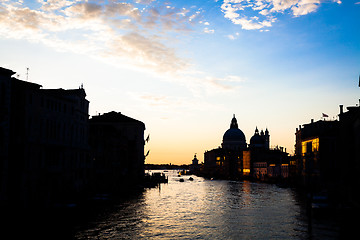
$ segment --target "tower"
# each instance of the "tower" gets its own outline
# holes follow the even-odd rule
[[[268,129],[266,128],[264,137],[265,139],[265,148],[268,149],[270,148],[270,137]]]
[[[195,152],[194,159],[192,161],[192,165],[198,165],[198,160]]]

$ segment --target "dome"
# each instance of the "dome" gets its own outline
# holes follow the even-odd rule
[[[245,143],[245,136],[243,132],[239,129],[231,128],[224,133],[223,137],[223,141],[244,141]]]
[[[253,145],[261,144],[265,144],[265,139],[260,136],[261,135],[255,134],[257,135],[252,136],[250,140],[250,144]]]
[[[260,135],[257,127],[256,127],[254,135],[252,136],[250,140],[250,144],[249,147],[252,148],[269,148],[269,133],[267,129],[266,128],[265,135],[262,129]]]
[[[234,114],[234,116],[230,125],[230,129],[229,129],[224,133],[223,138],[223,142],[222,144],[223,148],[238,149],[242,149],[246,148],[246,139],[244,134],[238,127],[237,121]]]

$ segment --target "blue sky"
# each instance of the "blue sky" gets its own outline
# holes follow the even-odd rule
[[[339,104],[356,105],[360,96],[357,85],[360,72],[360,1],[318,0],[256,0],[159,1],[147,0],[121,1],[83,1],[77,0],[39,1],[11,1],[1,0],[0,5],[0,66],[15,70],[22,79],[26,79],[26,68],[30,67],[29,80],[41,84],[46,88],[77,88],[83,83],[90,102],[90,115],[116,110],[144,122],[151,139],[146,149],[152,151],[146,161],[150,163],[189,163],[195,151],[202,161],[203,152],[219,146],[234,114],[248,141],[253,134],[256,126],[260,129],[269,128],[271,145],[285,146],[291,154],[293,150],[295,128],[314,119],[318,121],[324,112],[332,119],[337,117]]]

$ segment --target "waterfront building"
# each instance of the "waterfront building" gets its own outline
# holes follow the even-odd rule
[[[0,163],[1,169],[1,199],[4,204],[12,204],[20,207],[35,206],[50,206],[58,202],[71,201],[80,196],[87,183],[90,167],[88,137],[87,133],[88,109],[89,102],[85,99],[86,95],[84,88],[66,90],[62,89],[43,89],[41,85],[10,77],[15,73],[8,69],[0,68],[1,115],[0,136],[1,159]]]
[[[343,105],[340,106],[339,120],[326,121],[322,120],[317,121],[311,120],[311,123],[300,126],[296,130],[295,159],[297,163],[297,174],[300,184],[313,193],[322,191],[327,193],[332,200],[334,202],[352,206],[360,207],[360,194],[357,187],[360,186],[360,181],[357,176],[360,170],[360,105],[347,107],[348,112],[344,112]]]
[[[268,129],[266,127],[265,134],[263,130],[262,129],[260,134],[259,135],[259,131],[257,127],[256,127],[254,135],[251,137],[249,147],[251,149],[269,149],[270,147],[270,137]]]
[[[8,183],[8,175],[9,153],[9,140],[8,142],[10,131],[10,106],[11,101],[10,99],[11,95],[10,91],[11,81],[11,76],[16,73],[8,69],[2,68],[0,66],[0,204],[5,203],[8,197],[7,191],[8,189],[7,185]]]
[[[193,160],[192,159],[192,163],[189,168],[189,169],[192,174],[198,174],[200,171],[201,164],[200,166],[199,161],[197,158],[196,154],[195,153]]]
[[[204,152],[204,159],[203,174],[208,177],[229,178],[233,179],[242,178],[256,178],[262,180],[270,178],[277,178],[281,177],[286,178],[289,176],[288,166],[289,164],[287,152],[282,147],[270,148],[270,135],[268,129],[259,131],[257,127],[256,127],[254,135],[250,138],[250,143],[247,147],[246,139],[244,133],[239,129],[237,121],[234,115],[231,121],[230,128],[224,133],[222,147]]]
[[[310,123],[299,126],[295,133],[296,137],[295,151],[296,155],[298,173],[301,177],[302,184],[305,186],[311,186],[315,192],[325,187],[324,185],[334,178],[337,174],[337,165],[340,163],[337,161],[338,135],[339,123],[337,120],[329,121],[320,120],[315,122],[312,118]]]
[[[223,136],[222,147],[208,151],[204,152],[204,161],[203,174],[206,176],[220,178],[238,178],[242,175],[243,169],[243,165],[242,161],[243,159],[242,152],[247,148],[246,139],[244,133],[239,129],[238,125],[237,120],[234,115],[231,121],[230,128],[225,132]]]
[[[344,112],[342,104],[340,105],[339,124],[339,159],[342,159],[342,163],[337,165],[339,166],[337,173],[341,176],[340,179],[341,186],[338,187],[342,190],[341,195],[344,195],[350,203],[360,209],[360,194],[359,189],[360,183],[360,179],[358,175],[360,171],[360,99],[359,104],[355,106],[351,106],[347,107],[348,111]]]
[[[98,116],[94,116],[89,120],[91,153],[93,159],[95,175],[94,188],[98,191],[120,191],[125,187],[139,183],[144,178],[144,143],[145,145],[144,136],[145,124],[142,122],[124,115],[122,113],[113,111]]]

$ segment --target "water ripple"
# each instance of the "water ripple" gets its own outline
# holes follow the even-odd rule
[[[169,184],[163,184],[160,188],[148,189],[140,196],[130,201],[126,201],[114,207],[111,211],[100,215],[97,219],[78,231],[75,236],[78,239],[251,239],[255,238],[260,239],[307,239],[318,236],[331,239],[337,227],[330,224],[323,225],[319,224],[309,233],[308,224],[304,216],[301,204],[292,190],[279,188],[274,185],[246,182],[224,181],[212,181],[193,176],[194,181],[179,182],[176,172],[169,171]]]

